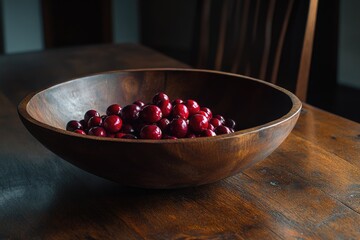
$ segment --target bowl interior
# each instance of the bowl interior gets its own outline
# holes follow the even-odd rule
[[[65,129],[66,123],[73,119],[80,120],[88,109],[97,109],[102,115],[110,104],[117,103],[124,106],[140,99],[150,103],[153,95],[160,91],[166,92],[171,99],[179,98],[184,99],[194,99],[202,106],[206,106],[212,109],[214,114],[220,114],[226,117],[233,118],[238,124],[237,130],[255,127],[279,119],[288,113],[293,107],[293,98],[282,91],[263,82],[236,75],[207,71],[176,70],[172,69],[163,70],[130,71],[110,72],[77,79],[57,85],[35,94],[30,100],[27,106],[28,113],[38,121],[56,128]]]

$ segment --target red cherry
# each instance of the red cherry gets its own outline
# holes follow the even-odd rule
[[[215,118],[211,118],[209,121],[209,123],[213,125],[214,128],[216,128],[221,125],[222,125],[221,121],[219,119]]]
[[[107,135],[105,129],[101,127],[92,127],[91,129],[90,127],[89,134],[89,135],[96,136],[106,137]]]
[[[107,108],[106,113],[108,116],[113,115],[119,115],[121,111],[122,108],[121,107],[119,104],[113,104],[111,105]]]
[[[189,111],[187,107],[183,104],[178,104],[174,106],[172,110],[172,117],[174,118],[181,117],[179,118],[187,119],[189,115]]]
[[[173,107],[174,106],[178,104],[182,104],[185,102],[181,99],[175,99],[172,103]]]
[[[100,117],[100,114],[95,110],[89,110],[85,113],[84,118],[85,122],[88,123],[89,119],[94,116]]]
[[[200,135],[202,137],[207,137],[216,136],[216,133],[213,131],[209,129],[205,129],[207,130],[202,131]]]
[[[149,105],[145,107],[144,107],[140,113],[140,118],[143,122],[148,123],[155,123],[159,121],[162,117],[162,112],[160,108],[155,105]]]
[[[208,125],[208,129],[214,131],[215,129],[215,128],[210,122]]]
[[[152,100],[153,104],[158,105],[160,101],[162,101],[169,102],[169,98],[165,93],[161,92],[158,93],[154,96]]]
[[[196,114],[200,109],[200,107],[196,101],[192,100],[187,100],[185,103],[185,104],[189,111],[189,114],[190,116]]]
[[[66,126],[66,130],[70,131],[74,131],[80,129],[80,130],[84,129],[82,125],[79,121],[73,120],[72,120],[68,122]]]
[[[189,125],[191,130],[196,133],[199,133],[207,129],[208,127],[208,120],[206,116],[199,114],[195,114],[190,118]]]
[[[212,117],[212,113],[210,109],[206,107],[202,107],[201,106],[200,111],[203,111],[207,113],[209,121]]]
[[[111,133],[115,133],[119,131],[121,129],[122,125],[122,121],[120,117],[116,115],[111,115],[106,118],[103,124],[103,126],[105,129],[107,131]]]
[[[81,135],[86,135],[85,131],[84,131],[80,129],[76,129],[75,131],[74,129],[74,133],[83,134]]]
[[[126,122],[133,122],[139,118],[139,113],[141,109],[138,105],[134,104],[130,104],[132,105],[128,105],[123,108],[122,109],[120,115],[123,121],[124,120]]]
[[[87,125],[88,125],[88,128],[99,126],[101,126],[101,125],[103,121],[101,117],[97,116],[94,116],[90,118]]]
[[[188,130],[188,126],[185,120],[181,118],[176,118],[178,119],[173,119],[169,125],[169,131],[170,135],[174,136],[178,138],[182,138],[186,136]]]
[[[138,105],[140,107],[146,106],[145,105],[145,103],[143,101],[139,100],[136,101],[132,103],[136,105]]]
[[[168,126],[170,123],[170,122],[167,118],[163,118],[158,122],[157,123],[158,127],[164,132],[166,132],[168,128]]]
[[[172,105],[169,101],[163,100],[161,101],[156,105],[160,108],[162,112],[162,116],[164,117],[168,117],[170,114],[172,110]]]
[[[215,133],[218,135],[227,134],[231,133],[230,129],[227,127],[222,125],[220,126],[215,129]]]
[[[161,130],[158,126],[154,125],[146,125],[141,129],[140,136],[143,139],[161,139],[162,135],[162,131]]]

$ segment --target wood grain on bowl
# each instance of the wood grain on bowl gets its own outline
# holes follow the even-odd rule
[[[170,188],[200,185],[213,182],[235,174],[265,158],[288,136],[295,124],[300,113],[301,103],[294,95],[285,90],[270,84],[238,75],[202,70],[166,69],[144,69],[137,70],[109,72],[77,79],[57,85],[29,96],[20,103],[18,110],[24,125],[46,147],[64,159],[81,168],[92,173],[125,185],[149,188]],[[210,107],[215,112],[234,119],[239,125],[240,131],[230,134],[207,138],[168,140],[139,140],[109,139],[87,136],[81,136],[64,130],[67,122],[72,119],[81,119],[84,112],[89,109],[95,109],[103,113],[108,105],[115,103],[122,105],[140,99],[150,101],[152,96],[158,91],[165,91],[172,99],[179,98],[185,99],[196,98],[201,105]]]

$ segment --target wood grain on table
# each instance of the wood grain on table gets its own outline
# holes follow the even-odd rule
[[[29,134],[20,122],[16,110],[17,103],[29,92],[69,79],[101,71],[116,69],[152,67],[188,67],[183,64],[142,46],[125,44],[121,45],[107,45],[0,56],[0,177],[0,239],[360,239],[360,124],[356,123],[305,104],[299,120],[294,130],[279,148],[265,160],[239,174],[216,183],[195,188],[171,190],[147,190],[123,187],[85,172],[60,159],[42,146]]]

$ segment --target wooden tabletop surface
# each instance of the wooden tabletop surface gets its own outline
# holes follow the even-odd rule
[[[276,151],[263,161],[239,174],[216,183],[194,188],[171,190],[147,190],[123,187],[85,172],[62,160],[46,149],[29,134],[20,122],[16,110],[17,103],[28,93],[65,80],[97,72],[118,69],[154,67],[187,67],[186,65],[147,48],[137,45],[124,44],[93,46],[20,54],[0,56],[0,239],[200,239],[360,239],[360,124],[356,123],[305,104],[298,122],[292,133]]]

